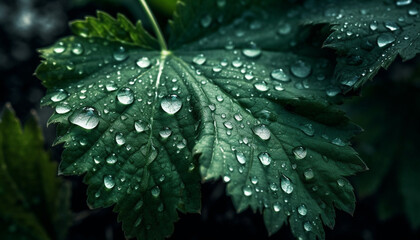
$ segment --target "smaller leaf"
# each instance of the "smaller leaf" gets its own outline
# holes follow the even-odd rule
[[[42,133],[34,114],[22,129],[19,121],[15,116],[13,109],[7,104],[2,115],[0,122],[0,232],[0,239],[20,239],[24,240],[31,239],[41,240],[58,239],[65,239],[65,235],[68,227],[70,218],[69,205],[69,186],[56,177],[56,164],[50,161],[48,153],[44,151]]]

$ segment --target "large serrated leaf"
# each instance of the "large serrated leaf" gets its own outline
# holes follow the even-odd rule
[[[185,212],[199,212],[199,175],[205,180],[222,178],[227,184],[227,191],[239,211],[249,208],[263,213],[266,225],[270,233],[276,232],[285,222],[289,223],[295,236],[305,239],[324,238],[323,224],[334,227],[335,207],[351,213],[354,209],[354,197],[351,186],[344,177],[365,169],[365,165],[348,143],[349,139],[360,130],[332,105],[351,84],[336,77],[335,73],[340,67],[333,52],[321,47],[328,35],[328,28],[323,25],[305,25],[311,23],[336,24],[329,15],[324,16],[321,8],[331,6],[308,1],[302,6],[293,4],[265,2],[261,5],[246,1],[235,3],[220,1],[200,1],[203,5],[188,1],[181,2],[171,26],[170,50],[152,50],[154,46],[135,46],[99,35],[94,38],[77,31],[78,37],[65,38],[50,48],[42,50],[43,62],[37,70],[37,75],[49,89],[43,103],[57,109],[50,122],[59,123],[58,143],[66,143],[60,170],[65,174],[86,174],[85,181],[89,184],[88,201],[94,207],[103,207],[115,204],[127,236],[150,239],[160,239],[172,233],[178,210]],[[356,1],[345,1],[341,7],[350,6]],[[205,6],[212,10],[205,13],[197,8]],[[90,20],[98,25],[105,22]]]

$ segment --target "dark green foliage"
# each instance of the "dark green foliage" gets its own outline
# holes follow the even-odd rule
[[[65,239],[65,235],[70,222],[69,201],[69,188],[65,183],[56,177],[57,173],[56,164],[50,161],[49,154],[43,150],[43,138],[37,121],[35,116],[28,120],[23,130],[10,105],[6,105],[0,120],[0,225],[0,239],[26,240],[30,239],[39,240]]]

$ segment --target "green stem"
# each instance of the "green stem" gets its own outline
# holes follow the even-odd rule
[[[145,11],[148,17],[152,24],[153,28],[158,40],[159,44],[162,49],[162,50],[167,51],[167,46],[164,38],[160,28],[153,14],[148,6],[146,2],[146,0],[139,0]]]

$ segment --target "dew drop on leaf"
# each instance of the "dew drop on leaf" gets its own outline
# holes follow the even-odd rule
[[[279,212],[281,210],[281,206],[279,202],[275,202],[273,205],[273,208],[274,212]]]
[[[314,136],[314,133],[315,131],[312,125],[313,124],[308,123],[308,124],[301,125],[300,128],[302,132],[309,136]]]
[[[128,88],[123,88],[119,90],[117,94],[117,99],[121,104],[126,105],[132,104],[134,101],[134,94],[132,90]]]
[[[126,141],[124,136],[123,133],[117,133],[115,137],[115,140],[118,146],[120,146],[124,145]]]
[[[58,102],[62,101],[68,97],[68,94],[66,90],[62,89],[58,89],[51,97],[50,99],[54,102]]]
[[[109,92],[110,92],[114,91],[118,89],[117,85],[113,82],[109,83],[108,82],[105,86],[106,90]]]
[[[345,146],[346,145],[344,141],[339,138],[336,138],[332,140],[332,143],[338,146]]]
[[[290,179],[283,175],[282,174],[281,181],[281,187],[282,189],[285,193],[290,194],[293,192],[294,188],[290,180]]]
[[[309,168],[310,169],[308,169],[304,171],[304,175],[306,180],[310,180],[314,178],[314,174],[313,170]]]
[[[128,56],[124,47],[122,46],[120,46],[115,52],[114,50],[113,57],[116,61],[123,61],[127,59],[128,57]]]
[[[345,184],[345,180],[341,179],[338,179],[337,182],[338,186],[343,187]]]
[[[309,231],[308,232],[312,230],[312,226],[310,222],[305,222],[303,226],[304,226],[305,231]]]
[[[394,22],[388,21],[384,23],[384,25],[387,29],[391,31],[395,31],[399,29],[399,26]]]
[[[272,161],[272,159],[269,153],[265,152],[263,152],[258,155],[258,158],[263,165],[266,166],[270,165]]]
[[[279,81],[286,82],[290,81],[290,77],[285,73],[283,69],[279,68],[280,69],[274,69],[271,73],[271,77],[274,79]]]
[[[207,60],[205,56],[202,54],[198,54],[200,55],[195,56],[192,61],[194,61],[192,62],[198,65],[203,65],[206,61]]]
[[[209,14],[205,15],[202,19],[201,17],[200,23],[203,28],[206,28],[210,26],[212,22],[212,16]]]
[[[80,55],[82,54],[84,50],[82,45],[80,43],[76,43],[72,49],[72,53],[76,55]]]
[[[311,72],[312,68],[309,64],[301,60],[297,60],[290,68],[292,74],[299,78],[305,78],[309,76]]]
[[[56,53],[59,54],[64,52],[66,49],[66,48],[63,42],[59,42],[54,48],[53,50],[55,54]]]
[[[96,127],[99,123],[99,118],[98,118],[96,110],[92,107],[86,107],[81,110],[80,110],[73,114],[69,117],[69,121],[73,124],[77,125],[85,129],[92,129]]]
[[[286,23],[282,24],[281,23],[280,28],[279,26],[277,33],[278,31],[278,34],[282,35],[286,35],[290,33],[292,28],[290,24]]]
[[[170,114],[174,114],[178,112],[181,108],[182,106],[182,102],[177,95],[171,95],[163,98],[161,102],[161,107],[166,113]]]
[[[160,131],[159,134],[163,139],[169,138],[167,137],[171,136],[172,132],[172,130],[168,127],[166,127]]]
[[[105,161],[109,164],[111,165],[116,163],[118,159],[115,153],[111,154],[111,155],[107,157]]]
[[[276,183],[272,182],[269,186],[270,189],[275,192],[278,191],[278,187]]]
[[[397,6],[404,6],[408,5],[412,3],[412,0],[397,0],[396,3]]]
[[[246,159],[245,155],[241,152],[236,151],[238,152],[236,152],[236,157],[237,161],[241,164],[245,164],[246,163]]]
[[[379,35],[377,39],[377,45],[382,48],[383,47],[384,47],[394,42],[395,41],[395,37],[391,34],[387,33],[382,33],[384,34]]]
[[[152,196],[157,198],[158,196],[159,198],[160,192],[161,192],[159,187],[157,186],[156,186],[152,188],[151,191]]]
[[[115,182],[113,177],[111,176],[113,175],[106,175],[104,178],[104,185],[107,189],[111,189],[115,186]]]
[[[253,191],[251,185],[247,185],[245,186],[244,186],[242,190],[243,190],[243,192],[244,196],[248,196],[247,197],[252,195]]]
[[[134,123],[134,127],[136,131],[136,132],[140,133],[148,130],[149,128],[148,124],[147,124],[140,120],[139,120]]]
[[[306,157],[307,153],[307,152],[306,148],[305,148],[301,146],[297,147],[293,149],[293,153],[296,159],[304,159]]]
[[[142,68],[143,69],[150,67],[151,63],[152,62],[148,59],[150,58],[145,57],[141,57],[143,58],[138,59],[136,63],[138,67]]]
[[[265,81],[261,81],[263,82],[258,82],[254,84],[254,86],[258,91],[265,92],[269,90],[269,88],[266,83]]]
[[[66,103],[61,103],[56,106],[55,111],[59,114],[63,114],[68,113],[71,109],[71,107]]]
[[[303,203],[302,205],[298,207],[298,212],[301,216],[305,216],[307,213],[307,209],[305,205]]]
[[[261,55],[262,52],[261,49],[260,49],[255,46],[254,47],[248,48],[243,49],[242,52],[246,57],[251,58],[256,58]]]
[[[263,140],[269,140],[271,136],[271,133],[269,129],[264,125],[258,125],[254,127],[253,126],[252,130],[254,133],[255,134]]]

